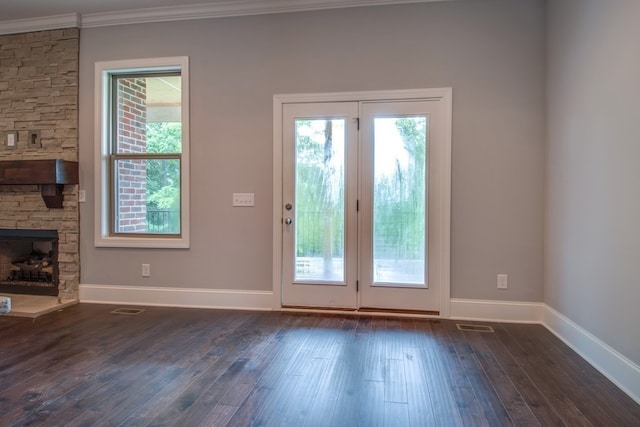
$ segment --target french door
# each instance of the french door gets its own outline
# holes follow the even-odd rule
[[[282,104],[282,184],[281,229],[282,236],[281,295],[283,306],[356,309],[368,308],[439,312],[442,271],[442,203],[449,199],[442,197],[442,159],[444,154],[443,103],[438,99],[413,99],[396,101],[312,102]]]

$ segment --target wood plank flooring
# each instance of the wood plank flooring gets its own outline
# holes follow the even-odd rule
[[[33,320],[0,316],[0,425],[9,426],[397,426],[640,426],[640,406],[540,325],[492,324],[495,333],[459,331],[453,321],[382,317],[178,309],[144,307],[145,311],[137,315],[110,314],[115,306],[81,304]]]

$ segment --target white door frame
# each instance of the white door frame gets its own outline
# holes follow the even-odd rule
[[[297,94],[276,94],[273,98],[273,215],[272,219],[273,229],[272,265],[273,269],[272,280],[273,299],[272,308],[277,311],[282,310],[281,295],[282,271],[282,241],[283,167],[283,140],[282,113],[283,103],[326,102],[394,101],[417,99],[437,100],[443,103],[444,116],[441,124],[443,128],[443,148],[440,163],[442,167],[441,172],[441,185],[442,203],[440,207],[441,225],[438,230],[441,234],[439,251],[442,255],[440,262],[441,279],[440,288],[440,317],[450,317],[450,243],[451,173],[452,97],[452,88],[434,88],[428,89],[394,90],[376,91]]]

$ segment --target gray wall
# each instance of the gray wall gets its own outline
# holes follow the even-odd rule
[[[545,301],[551,306],[635,362],[640,364],[640,342],[638,331],[640,312],[637,306],[640,299],[640,263],[638,259],[640,239],[640,192],[637,187],[640,180],[640,126],[640,52],[637,47],[640,36],[640,3],[634,0],[549,1],[548,64],[548,116],[546,270]]]
[[[80,152],[82,187],[90,191],[81,209],[82,284],[96,284],[256,290],[271,290],[272,256],[272,98],[273,94],[441,87],[453,87],[452,266],[452,297],[463,298],[542,301],[543,290],[544,144],[544,2],[537,0],[478,0],[378,7],[86,29],[81,33],[80,119]],[[93,244],[93,109],[94,61],[180,55],[190,56],[191,78],[192,203],[191,208],[192,244],[190,250],[151,250],[95,248]],[[232,209],[232,192],[256,192],[256,208]],[[497,273],[509,273],[509,291],[496,290]],[[140,263],[151,263],[152,278],[140,278]]]

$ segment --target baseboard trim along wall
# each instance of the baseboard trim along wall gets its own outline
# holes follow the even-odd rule
[[[543,303],[506,301],[481,300],[463,299],[450,299],[450,318],[464,320],[484,321],[518,323],[542,323],[543,319]]]
[[[640,367],[592,334],[568,318],[551,307],[545,304],[543,325],[564,342],[583,358],[633,399],[640,404]]]
[[[184,288],[154,287],[117,286],[82,284],[79,287],[79,298],[81,303],[118,304],[152,306],[163,306],[193,308],[250,310],[272,310],[273,298],[273,293],[269,291],[253,291],[231,290]]]

